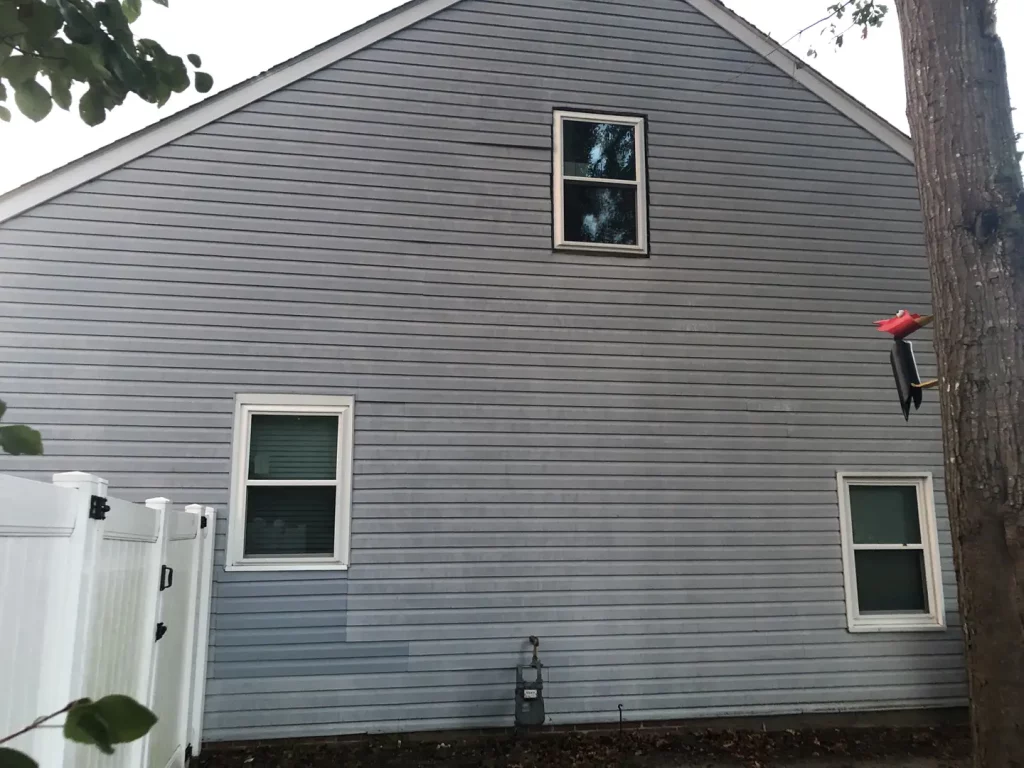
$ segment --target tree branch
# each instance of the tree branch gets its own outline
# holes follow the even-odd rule
[[[81,700],[76,700],[69,703],[62,708],[48,715],[42,716],[38,718],[29,725],[22,729],[10,735],[0,739],[0,745],[4,744],[38,727],[44,723],[54,718],[71,710]]]
[[[801,29],[782,42],[776,42],[772,50],[765,54],[766,58],[782,48],[804,33],[840,14],[844,10],[855,2],[855,0],[845,0],[839,4],[826,16],[812,23]],[[733,82],[749,72],[758,62],[753,63],[729,80],[725,81],[726,84]]]

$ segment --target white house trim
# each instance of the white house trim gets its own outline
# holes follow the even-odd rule
[[[882,141],[910,162],[914,163],[914,153],[911,138],[815,70],[810,65],[788,51],[780,44],[738,15],[728,9],[717,0],[685,0],[693,7],[773,64]]]
[[[411,0],[403,5],[268,71],[234,86],[185,110],[26,184],[0,197],[0,223],[73,189],[248,105],[457,3],[462,0]],[[752,25],[714,0],[683,0],[878,138],[909,161],[913,162],[913,148],[908,137]]]

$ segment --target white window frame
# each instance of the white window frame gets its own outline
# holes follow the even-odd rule
[[[284,571],[345,570],[349,567],[354,398],[350,396],[324,396],[269,394],[239,394],[235,398],[228,536],[225,568],[229,571]],[[336,486],[335,532],[334,551],[332,556],[282,556],[244,557],[247,488],[252,485],[283,486]],[[248,480],[251,419],[253,415],[322,415],[337,416],[339,420],[336,476],[334,481],[310,480]]]
[[[634,255],[646,255],[648,250],[647,161],[645,127],[645,118],[640,116],[615,115],[555,110],[553,121],[553,171],[554,247],[559,250],[588,251],[604,253],[624,253]],[[637,226],[637,245],[625,245],[606,243],[591,243],[566,240],[564,230],[564,181],[573,181],[605,186],[635,187],[637,204],[636,218]],[[563,124],[564,120],[573,120],[633,126],[634,132],[636,181],[567,176],[563,174]]]
[[[938,630],[946,627],[941,567],[938,544],[932,475],[927,472],[838,472],[837,476],[845,590],[848,628],[850,632],[882,632]],[[861,549],[868,550],[901,549],[915,549],[923,552],[926,586],[925,590],[930,613],[916,613],[861,614],[859,609],[854,552]],[[882,544],[854,544],[849,487],[852,485],[885,486],[912,486],[916,488],[921,541],[920,545]]]

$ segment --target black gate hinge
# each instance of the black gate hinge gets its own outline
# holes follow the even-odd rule
[[[155,641],[159,641],[167,632],[167,625],[162,622],[158,622],[157,627],[156,625]]]
[[[185,749],[184,756],[185,765],[189,764],[193,756],[193,748],[191,744],[188,744]]]
[[[207,528],[208,526],[208,520],[205,515],[201,517],[200,522],[200,528]]]
[[[106,515],[110,508],[105,497],[92,495],[90,502],[89,519],[101,520],[105,519]]]

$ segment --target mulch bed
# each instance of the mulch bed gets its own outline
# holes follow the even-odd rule
[[[199,768],[510,768],[683,768],[687,766],[723,765],[768,768],[809,761],[836,765],[893,766],[923,757],[936,766],[965,766],[970,747],[968,730],[960,725],[937,728],[866,728],[784,731],[641,730],[582,732],[551,731],[514,736],[510,733],[445,737],[444,741],[407,735],[310,742],[284,741],[226,746],[206,745],[197,761]]]

